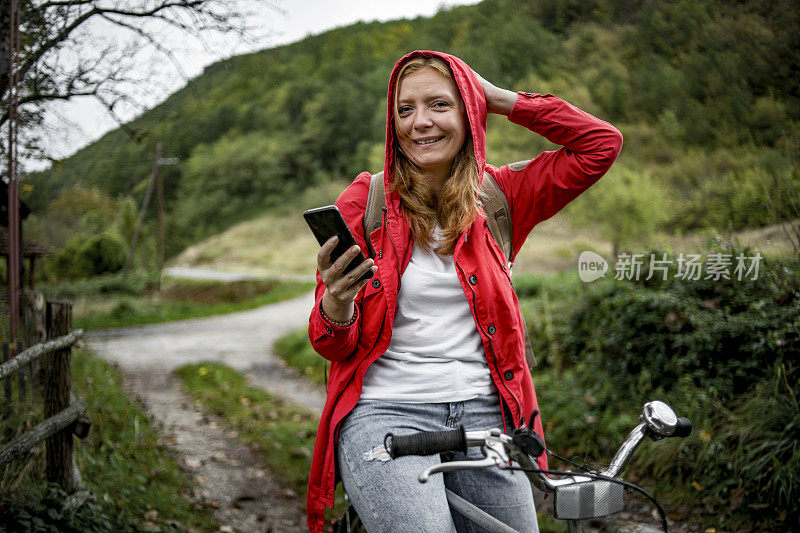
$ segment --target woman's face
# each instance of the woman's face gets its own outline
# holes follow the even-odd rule
[[[432,68],[425,68],[404,76],[399,82],[397,103],[396,132],[400,148],[407,157],[420,168],[423,173],[432,177],[444,179],[449,175],[452,163],[464,143],[467,130],[467,124],[464,105],[455,83]]]

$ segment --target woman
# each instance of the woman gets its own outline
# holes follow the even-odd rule
[[[309,335],[314,349],[332,362],[326,403],[318,431],[308,489],[308,525],[312,532],[322,532],[324,506],[332,506],[335,482],[340,478],[368,531],[466,531],[463,518],[448,511],[445,486],[521,532],[538,530],[529,481],[521,472],[481,469],[437,475],[424,485],[417,482],[418,473],[441,460],[439,456],[389,459],[382,442],[385,433],[405,434],[421,430],[440,430],[464,425],[468,430],[501,427],[509,433],[537,409],[536,395],[524,355],[523,326],[505,258],[489,232],[478,197],[484,170],[495,177],[511,208],[513,252],[515,256],[533,227],[564,207],[608,171],[621,149],[622,137],[614,127],[550,95],[511,92],[494,86],[473,72],[461,59],[440,52],[414,51],[398,61],[389,80],[384,177],[386,194],[381,227],[365,237],[362,227],[371,174],[362,172],[336,202],[359,244],[332,264],[329,256],[336,239],[326,242],[319,251],[316,302],[310,318]],[[486,113],[500,114],[565,148],[543,153],[531,161],[496,168],[485,163]],[[368,237],[376,255],[346,276],[340,274],[359,249],[367,250]],[[370,281],[355,281],[369,268],[376,274]],[[542,435],[541,421],[537,417],[533,428]],[[471,449],[469,459],[480,453]]]

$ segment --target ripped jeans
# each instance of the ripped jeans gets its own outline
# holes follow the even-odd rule
[[[500,400],[497,393],[460,402],[427,404],[361,400],[341,424],[337,448],[338,467],[346,492],[369,533],[396,532],[481,532],[486,531],[449,509],[444,488],[449,489],[520,532],[539,533],[530,483],[525,473],[493,467],[432,475],[426,484],[419,483],[418,476],[424,469],[441,462],[440,456],[407,456],[392,460],[382,445],[387,432],[403,435],[422,430],[429,431],[451,429],[463,424],[467,430],[483,430],[496,427],[503,428]],[[467,455],[455,452],[453,460],[483,459],[479,448],[470,447]]]

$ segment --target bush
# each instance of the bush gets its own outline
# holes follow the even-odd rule
[[[55,484],[48,484],[44,491],[26,489],[12,495],[6,494],[0,498],[0,531],[69,532],[111,532],[115,530],[100,507],[90,502],[76,509],[71,508],[67,503],[68,495]]]
[[[635,416],[645,401],[661,399],[673,406],[680,416],[687,416],[693,423],[692,435],[684,439],[665,439],[656,443],[644,442],[623,479],[635,480],[664,504],[670,512],[682,507],[684,517],[692,522],[737,531],[749,531],[752,524],[758,524],[758,531],[792,531],[799,518],[796,502],[800,496],[800,450],[797,445],[800,434],[800,410],[781,368],[756,385],[751,392],[732,400],[722,400],[714,390],[697,387],[688,376],[680,378],[671,393],[631,397],[617,390],[613,377],[593,374],[583,362],[561,373],[546,372],[535,374],[548,445],[558,454],[598,461],[608,460],[629,430],[637,423]]]
[[[564,341],[565,349],[574,362],[583,361],[596,372],[614,377],[620,387],[632,396],[672,390],[681,376],[689,375],[697,387],[716,389],[723,398],[731,398],[748,390],[771,373],[776,365],[785,364],[792,382],[797,383],[800,355],[800,284],[797,265],[788,266],[762,261],[759,279],[706,280],[686,281],[669,276],[667,281],[647,285],[626,281],[605,281],[593,286],[580,306],[572,315]],[[726,253],[752,256],[752,252],[731,246]]]
[[[108,295],[112,294],[134,296],[142,295],[148,291],[159,287],[160,279],[160,274],[155,271],[134,270],[126,274],[119,273],[103,275],[85,279],[71,281],[67,283],[51,284],[44,283],[39,286],[48,298],[73,299],[84,296]]]
[[[90,235],[84,234],[76,234],[68,240],[65,247],[48,262],[48,270],[51,278],[60,279],[82,279],[104,274],[111,274],[121,271],[124,267],[128,247],[119,234],[112,231],[107,231],[102,233]]]
[[[657,485],[653,492],[673,506],[690,506],[693,520],[734,530],[746,530],[754,524],[769,531],[793,531],[800,518],[795,502],[800,498],[800,410],[797,399],[800,389],[800,262],[782,263],[762,260],[758,280],[680,280],[671,271],[666,280],[654,278],[646,282],[603,280],[558,294],[554,289],[566,287],[561,280],[545,280],[523,304],[533,324],[530,328],[542,365],[534,371],[548,444],[563,455],[587,455],[597,460],[606,459],[636,422],[635,414],[645,401],[662,398],[693,422],[694,431],[688,438],[643,445],[628,477]],[[713,252],[752,255],[748,250],[730,243],[718,243]]]
[[[83,277],[119,272],[124,267],[126,256],[127,246],[120,235],[112,232],[106,232],[87,238],[79,249],[78,263],[85,274]]]

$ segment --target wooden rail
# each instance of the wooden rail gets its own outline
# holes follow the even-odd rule
[[[0,381],[14,374],[26,364],[43,355],[72,346],[78,340],[83,337],[83,330],[79,329],[61,337],[31,347],[25,350],[7,362],[0,365]]]
[[[0,467],[26,454],[38,444],[73,424],[87,413],[86,403],[82,400],[78,400],[66,409],[49,418],[7,444],[0,447]]]
[[[71,347],[84,335],[82,330],[71,331],[72,304],[68,302],[45,302],[39,293],[30,299],[31,304],[26,307],[27,328],[25,333],[26,339],[32,346],[0,365],[0,382],[9,383],[12,376],[29,373],[31,392],[36,393],[40,379],[39,372],[34,370],[38,362],[41,366],[42,393],[44,400],[44,421],[0,448],[0,467],[27,454],[39,443],[46,441],[46,480],[58,483],[65,492],[72,493],[80,482],[73,460],[73,433],[81,438],[88,434],[87,405],[82,401],[71,401]],[[18,396],[21,404],[27,400],[25,381],[20,378]],[[6,408],[10,403],[10,391],[6,395]],[[46,337],[53,340],[42,342]]]

